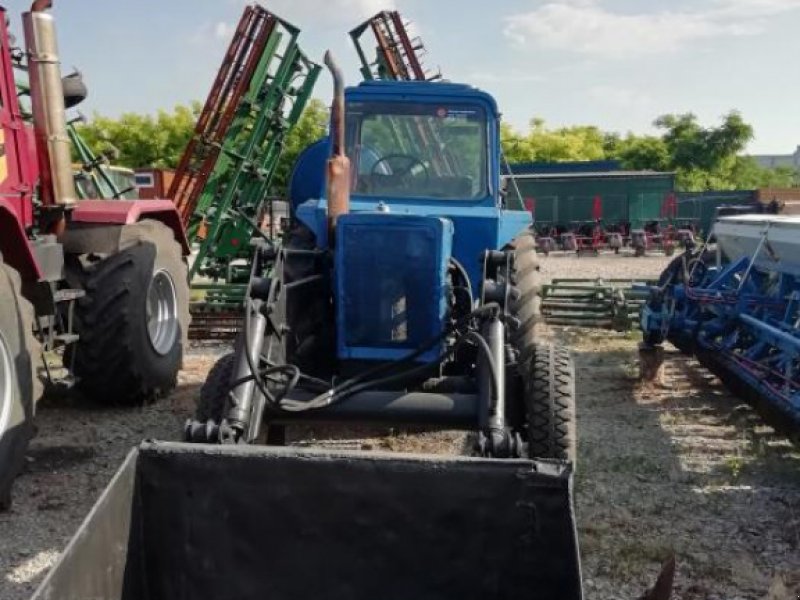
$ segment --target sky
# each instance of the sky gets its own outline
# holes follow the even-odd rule
[[[301,28],[300,45],[311,58],[320,61],[325,50],[330,48],[341,64],[349,84],[359,81],[358,62],[346,32],[376,12],[395,8],[412,22],[412,31],[423,39],[427,52],[423,63],[433,70],[440,69],[447,79],[480,87],[496,96],[506,121],[523,130],[534,116],[543,118],[549,126],[589,124],[617,132],[654,133],[652,123],[659,114],[694,112],[705,126],[716,125],[729,110],[737,109],[754,128],[756,136],[747,151],[757,154],[791,154],[800,143],[800,111],[795,103],[800,96],[800,0],[264,0],[261,5]],[[150,112],[205,98],[246,1],[235,0],[54,0],[63,69],[80,68],[91,95],[80,111],[115,116],[127,111]],[[21,37],[20,13],[30,7],[30,1],[5,0],[13,32]],[[332,85],[326,73],[317,84],[315,96],[329,103]]]

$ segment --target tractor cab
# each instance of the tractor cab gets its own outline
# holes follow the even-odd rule
[[[453,228],[453,256],[464,265],[476,291],[481,279],[480,253],[487,248],[502,248],[532,223],[531,214],[521,206],[506,207],[500,185],[499,113],[495,100],[487,93],[467,85],[410,81],[368,81],[345,90],[345,152],[350,161],[349,213],[382,213],[447,219]],[[328,247],[324,162],[330,153],[330,141],[326,138],[301,153],[292,180],[290,194],[296,218],[314,232],[319,248]]]

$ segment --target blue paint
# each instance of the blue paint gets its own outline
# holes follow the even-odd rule
[[[337,353],[340,359],[379,360],[398,360],[443,332],[448,315],[448,267],[452,250],[453,224],[443,219],[404,214],[352,213],[340,217],[337,223],[335,266],[337,329]],[[420,362],[432,362],[442,353],[443,343],[439,343],[419,357]]]
[[[305,148],[297,158],[289,182],[289,196],[292,213],[296,211],[299,205],[308,200],[320,198],[325,195],[326,162],[330,152],[330,141],[329,137],[324,137]]]
[[[482,274],[481,254],[488,249],[500,249],[532,224],[531,214],[524,210],[506,210],[502,208],[500,196],[499,113],[495,100],[487,93],[466,85],[439,82],[369,81],[345,90],[346,102],[416,102],[442,106],[455,105],[469,105],[481,109],[488,117],[486,140],[489,172],[487,191],[484,197],[468,200],[428,198],[365,197],[353,192],[350,209],[353,214],[377,212],[380,203],[388,206],[392,215],[399,215],[442,218],[451,222],[455,231],[453,242],[453,257],[463,264],[471,279],[475,294],[479,293]],[[312,146],[301,154],[292,176],[291,201],[297,218],[316,234],[318,247],[328,247],[326,212],[328,207],[322,191],[318,198],[306,192],[310,188],[318,189],[320,173],[324,174],[327,155]]]

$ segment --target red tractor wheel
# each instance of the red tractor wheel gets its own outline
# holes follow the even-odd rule
[[[24,461],[25,452],[33,432],[32,422],[36,404],[41,393],[41,385],[35,370],[40,351],[39,343],[33,335],[34,312],[32,306],[21,294],[20,277],[17,271],[4,264],[0,256],[0,510],[8,509],[11,502],[11,486]]]
[[[167,393],[175,386],[187,341],[189,322],[189,290],[186,265],[182,257],[181,249],[171,230],[160,222],[147,220],[121,228],[119,250],[107,255],[88,253],[69,256],[68,277],[74,287],[85,289],[87,295],[77,302],[75,328],[80,338],[66,353],[65,365],[73,365],[79,389],[85,396],[106,404],[147,402]]]

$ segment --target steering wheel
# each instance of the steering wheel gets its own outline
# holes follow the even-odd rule
[[[411,174],[412,168],[416,165],[420,165],[427,180],[430,176],[427,166],[417,157],[411,155],[399,153],[394,154],[388,154],[378,159],[373,165],[371,169],[371,175],[377,174],[378,166],[393,159],[404,159],[407,163],[406,168],[397,170],[389,166],[393,174],[402,177]]]

